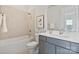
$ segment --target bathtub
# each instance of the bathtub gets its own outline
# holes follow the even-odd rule
[[[30,37],[27,35],[23,36],[17,37],[6,39],[0,40],[0,54],[22,54],[27,53],[27,49],[26,44],[27,43],[33,39],[33,37]]]

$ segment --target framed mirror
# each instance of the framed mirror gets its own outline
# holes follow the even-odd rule
[[[78,29],[77,30],[78,26],[78,22],[77,24],[78,20],[78,6],[76,5],[59,5],[55,6],[52,6],[48,8],[47,15],[47,17],[48,21],[47,19],[48,25],[48,30],[51,28],[49,28],[51,24],[55,25],[52,27],[56,30],[61,30],[67,32],[76,32]]]

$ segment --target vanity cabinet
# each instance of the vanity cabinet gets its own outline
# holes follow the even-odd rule
[[[55,54],[55,46],[50,44],[47,42],[47,38],[45,36],[41,36],[40,34],[39,39],[39,54]]]
[[[79,43],[72,42],[60,39],[56,38],[48,37],[41,35],[39,37],[39,54],[79,54]]]
[[[71,42],[60,39],[55,38],[47,37],[47,43],[48,41],[50,45],[51,44],[55,46],[55,54],[70,54],[70,49],[69,51],[70,47],[70,43]],[[53,50],[53,49],[52,48],[52,50]]]
[[[56,53],[55,50],[55,45],[51,44],[47,42],[46,43],[46,49],[45,47],[46,54],[55,54]]]

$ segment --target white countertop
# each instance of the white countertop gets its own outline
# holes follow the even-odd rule
[[[69,36],[61,35],[56,35],[45,33],[39,33],[39,35],[47,36],[48,37],[52,37],[64,40],[74,42],[79,43],[79,35],[77,34],[76,36],[73,32],[74,35]]]

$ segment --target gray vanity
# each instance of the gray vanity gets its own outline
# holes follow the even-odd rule
[[[50,37],[45,36],[41,35],[39,35],[39,54],[78,54],[79,52],[79,43],[69,41],[61,39]]]

